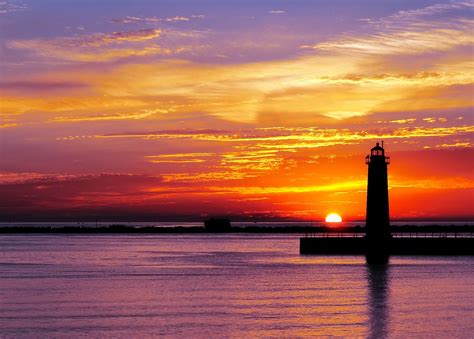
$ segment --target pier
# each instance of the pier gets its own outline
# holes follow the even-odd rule
[[[474,255],[474,233],[470,232],[464,233],[444,233],[419,232],[415,233],[394,233],[385,246],[389,255]],[[300,254],[315,254],[354,255],[366,255],[369,244],[365,235],[360,233],[345,233],[333,234],[321,233],[319,234],[308,234],[304,237],[300,238]]]

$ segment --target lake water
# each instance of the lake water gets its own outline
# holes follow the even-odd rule
[[[388,267],[368,267],[363,256],[299,256],[297,235],[237,234],[195,234],[191,235],[16,235],[0,236],[0,337],[31,338],[59,337],[144,337],[148,336],[205,337],[260,337],[341,336],[402,337],[453,337],[466,338],[474,336],[474,257],[392,257]]]

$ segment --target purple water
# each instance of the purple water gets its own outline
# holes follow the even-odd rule
[[[164,335],[182,337],[356,336],[391,337],[472,337],[474,333],[474,257],[392,257],[388,268],[369,268],[363,256],[299,256],[297,235],[238,234],[206,235],[0,235],[0,337],[28,338],[63,337],[143,337]]]

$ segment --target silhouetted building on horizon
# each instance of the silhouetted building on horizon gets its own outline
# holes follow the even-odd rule
[[[390,157],[386,156],[384,148],[377,143],[376,146],[371,149],[370,154],[366,156],[365,162],[368,166],[367,200],[366,213],[366,230],[367,252],[367,261],[375,263],[387,263],[389,255],[389,242],[391,237],[390,232],[389,209],[388,182],[388,164],[390,164]]]

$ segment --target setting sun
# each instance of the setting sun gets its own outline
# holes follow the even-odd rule
[[[336,213],[331,213],[326,216],[325,221],[329,223],[337,223],[342,222],[342,219],[340,215]]]

